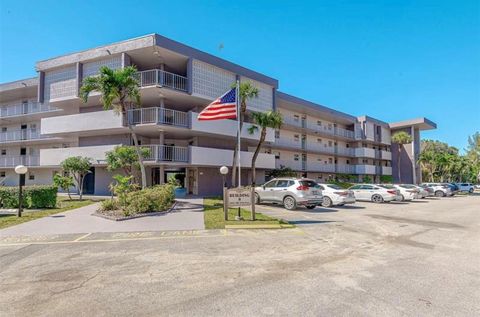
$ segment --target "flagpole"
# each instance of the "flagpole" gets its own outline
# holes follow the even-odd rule
[[[238,177],[238,188],[242,187],[241,186],[241,164],[240,155],[241,145],[240,147],[241,138],[240,123],[241,125],[240,100],[240,83],[238,79],[236,81],[236,98],[237,118],[237,123],[238,121],[237,128],[237,143],[238,147],[237,152]]]

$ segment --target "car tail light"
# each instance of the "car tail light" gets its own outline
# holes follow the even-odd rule
[[[346,191],[337,191],[333,193],[339,195],[343,196],[347,196],[348,194],[348,192]]]
[[[419,192],[415,189],[414,189],[405,190],[408,192],[413,193]]]
[[[387,192],[393,195],[396,195],[398,193],[394,190],[387,190]]]
[[[301,185],[296,188],[296,189],[300,191],[305,191],[309,190],[309,187],[305,185]]]

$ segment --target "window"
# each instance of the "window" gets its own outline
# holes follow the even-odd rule
[[[287,180],[278,180],[276,186],[274,187],[282,187],[284,188],[289,187],[289,181]]]
[[[294,121],[297,122],[298,122],[300,117],[298,116],[300,115],[294,115]]]
[[[346,164],[350,164],[350,160],[347,159],[346,162]]]
[[[7,127],[2,127],[2,131],[1,129],[2,132],[7,132]]]
[[[333,143],[332,141],[328,141],[328,146],[331,147],[332,147]]]
[[[322,143],[322,139],[318,138],[317,141],[318,143]]]
[[[331,164],[333,163],[333,159],[332,158],[328,158],[328,163]]]
[[[300,135],[296,134],[294,136],[294,141],[297,142],[299,141],[299,136]]]
[[[346,144],[346,148],[349,148],[351,146],[348,144]]]
[[[357,190],[361,188],[361,185],[355,185],[350,188],[352,190]]]
[[[370,190],[374,189],[374,187],[370,185],[361,185],[361,189],[366,190]]]
[[[0,171],[0,177],[6,177],[6,172],[4,171]]]
[[[2,149],[1,151],[1,155],[6,155],[7,152],[6,149]]]
[[[368,159],[362,159],[362,161],[365,165],[366,164],[368,163]]]
[[[275,130],[275,137],[276,139],[280,138],[280,130]]]
[[[31,172],[29,172],[29,176],[28,179],[31,180],[35,180],[35,175]]]
[[[264,187],[267,188],[271,188],[276,186],[274,185],[278,182],[275,180],[273,181],[271,181],[265,184]]]
[[[275,158],[276,159],[280,159],[280,152],[274,152]]]
[[[294,154],[294,160],[297,161],[299,160],[299,155],[298,154]]]
[[[322,121],[318,120],[317,123],[318,126],[322,126]]]
[[[335,164],[337,164],[337,159],[334,160]]]
[[[328,125],[328,130],[332,130],[332,125],[330,122]]]

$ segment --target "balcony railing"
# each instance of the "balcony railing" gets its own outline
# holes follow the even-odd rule
[[[354,139],[355,137],[355,132],[350,130],[345,129],[343,128],[335,127],[334,131],[335,135],[347,138]]]
[[[36,102],[29,102],[27,103],[21,103],[12,105],[4,106],[0,108],[0,117],[11,117],[15,116],[31,114],[36,113],[49,112],[58,110],[58,108],[53,107],[48,104],[44,104]]]
[[[355,165],[343,164],[337,164],[336,167],[336,172],[338,173],[351,174],[355,174]]]
[[[19,130],[14,130],[10,131],[0,132],[0,143],[3,142],[9,142],[16,141],[29,140],[42,139],[49,138],[49,136],[41,135],[39,130],[25,129],[21,129]]]
[[[0,167],[14,167],[19,165],[32,166],[39,166],[39,156],[27,155],[21,155],[19,156],[0,156]]]
[[[180,162],[189,163],[189,151],[188,147],[173,146],[159,145],[143,145],[142,148],[149,149],[149,155],[144,159],[145,161],[166,162]]]
[[[335,149],[335,153],[338,155],[351,156],[355,156],[355,150],[353,148],[349,148],[337,147]]]
[[[153,107],[151,108],[143,108],[128,110],[126,118],[131,125],[146,124],[156,124],[169,125],[181,127],[189,127],[189,115],[187,112],[183,112],[175,110],[157,107]],[[123,123],[126,124],[127,120]]]
[[[171,88],[177,90],[187,92],[187,87],[188,79],[186,77],[158,69],[149,70],[141,71],[136,74],[138,82],[141,87],[155,86],[159,86]]]

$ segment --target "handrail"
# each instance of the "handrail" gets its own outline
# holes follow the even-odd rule
[[[147,124],[159,124],[176,126],[183,127],[189,127],[189,116],[187,112],[185,112],[169,109],[158,107],[153,107],[149,108],[144,108],[132,109],[127,111],[126,119],[130,125]],[[124,122],[126,125],[127,121]]]
[[[39,166],[39,156],[31,155],[21,155],[19,156],[0,156],[0,167],[14,167],[18,165],[33,166]]]
[[[173,73],[158,69],[154,69],[150,70],[141,71],[137,72],[136,76],[139,83],[140,87],[157,86],[155,85],[167,87],[177,90],[187,92],[187,85],[188,81],[187,77],[183,76]]]
[[[8,117],[38,113],[55,111],[59,110],[58,108],[48,105],[50,104],[46,104],[35,102],[29,102],[27,103],[19,103],[0,107],[0,117]]]
[[[189,163],[189,148],[187,147],[174,146],[160,145],[142,145],[142,148],[149,150],[148,156],[144,158],[145,161],[166,162],[180,162]]]
[[[50,137],[45,135],[41,135],[39,129],[17,129],[19,130],[14,130],[2,132],[0,132],[0,142],[18,141],[23,140],[45,139]]]

